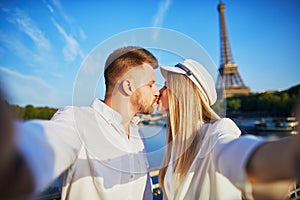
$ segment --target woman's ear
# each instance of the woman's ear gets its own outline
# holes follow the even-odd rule
[[[131,86],[131,81],[127,79],[121,82],[123,83],[120,85],[122,85],[122,89],[126,95],[130,96],[133,92],[132,85]]]

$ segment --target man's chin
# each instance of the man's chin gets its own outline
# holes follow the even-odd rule
[[[154,112],[154,108],[150,107],[149,108],[144,110],[139,113],[141,114],[152,114]]]
[[[167,114],[168,112],[165,108],[159,105],[158,104],[157,111],[158,113],[163,114]]]
[[[154,108],[152,107],[148,109],[148,113],[146,114],[152,114],[154,112]]]

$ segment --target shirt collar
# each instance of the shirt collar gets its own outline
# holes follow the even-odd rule
[[[95,98],[90,106],[94,109],[106,119],[106,121],[112,123],[112,122],[116,122],[120,124],[121,124],[123,118],[120,113],[119,113],[110,107],[108,106],[102,101],[97,98]],[[131,123],[132,125],[136,125],[139,123],[140,119],[138,116],[136,116],[132,118]]]
[[[112,109],[112,108],[108,106],[102,101],[96,98],[95,98],[91,105],[92,108],[97,111],[100,115],[104,117],[106,121],[110,123],[115,122],[120,123],[122,122],[122,118],[121,114],[120,114],[116,111]]]

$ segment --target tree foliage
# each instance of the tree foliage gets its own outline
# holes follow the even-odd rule
[[[12,105],[10,106],[13,112],[15,117],[18,119],[26,120],[33,119],[44,119],[46,120],[51,119],[51,118],[57,110],[56,108],[42,107],[35,107],[32,105],[28,105],[24,107],[21,107],[17,105]]]
[[[274,116],[289,116],[293,115],[293,108],[298,100],[300,99],[300,84],[287,90],[279,92],[252,93],[248,95],[237,95],[226,99],[227,101],[227,111],[228,115],[233,115],[239,113],[260,113],[265,115]]]

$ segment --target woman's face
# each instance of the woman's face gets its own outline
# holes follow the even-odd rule
[[[165,83],[165,84],[159,91],[160,93],[159,98],[157,104],[158,104],[157,111],[160,113],[165,114],[163,113],[168,113],[169,111],[168,96],[168,92],[167,83]]]

